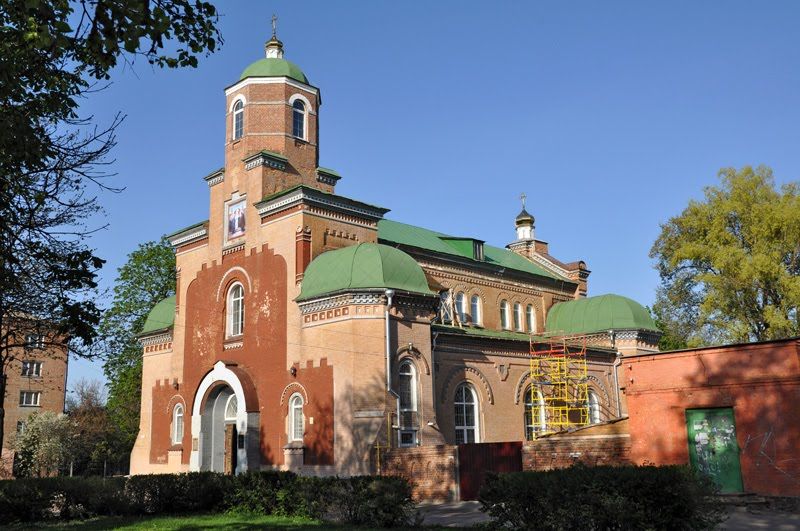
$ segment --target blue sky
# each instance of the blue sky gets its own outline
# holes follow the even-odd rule
[[[647,254],[664,221],[680,213],[690,199],[702,198],[702,187],[715,184],[719,167],[767,164],[774,169],[778,183],[798,180],[800,169],[800,47],[797,40],[800,4],[789,2],[367,2],[217,2],[225,45],[193,70],[156,70],[142,60],[114,72],[112,87],[88,99],[81,110],[103,124],[119,111],[127,115],[118,135],[114,184],[127,187],[121,194],[102,194],[109,228],[93,237],[92,244],[108,262],[102,274],[102,286],[110,288],[127,255],[139,244],[208,217],[208,188],[201,178],[223,164],[225,87],[235,82],[246,65],[262,57],[273,11],[279,15],[278,31],[288,59],[298,64],[322,94],[320,121],[320,163],[343,174],[336,193],[392,209],[388,218],[458,235],[472,235],[497,246],[512,242],[520,192],[528,194],[528,209],[536,218],[536,236],[550,243],[551,254],[564,261],[584,259],[591,270],[589,294],[619,293],[651,305],[659,279]],[[74,362],[70,379],[103,377],[98,363]]]

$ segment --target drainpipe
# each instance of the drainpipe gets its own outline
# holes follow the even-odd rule
[[[385,292],[387,300],[385,311],[385,337],[386,343],[385,347],[386,355],[386,391],[396,398],[396,414],[398,429],[400,422],[400,396],[392,388],[391,358],[390,329],[390,309],[392,305],[393,297],[395,294],[394,290],[388,289]],[[386,442],[391,445],[391,441]]]
[[[622,354],[618,349],[616,352],[616,359],[613,365],[613,373],[615,389],[616,404],[617,414],[617,418],[621,418],[621,411],[620,390],[618,380],[618,368],[621,364],[622,360]],[[609,333],[611,340],[612,348],[616,348],[615,343],[615,332],[611,329]]]

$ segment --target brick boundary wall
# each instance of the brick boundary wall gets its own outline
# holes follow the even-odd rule
[[[631,464],[630,457],[631,443],[629,434],[610,434],[606,435],[591,435],[568,437],[547,437],[527,442],[522,447],[522,465],[524,471],[538,471],[565,468],[580,463],[588,466],[609,465],[619,466]]]
[[[440,446],[405,448],[395,448],[383,455],[383,474],[405,477],[412,485],[412,495],[415,501],[454,501],[458,499],[458,447],[450,445],[438,445]]]

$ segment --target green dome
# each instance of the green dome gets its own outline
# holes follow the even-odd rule
[[[317,257],[309,265],[303,278],[301,293],[297,300],[300,301],[342,291],[369,289],[391,289],[428,295],[434,295],[429,288],[423,271],[414,259],[404,252],[389,246],[373,243],[362,243],[357,245],[326,252]]]
[[[240,81],[248,77],[287,77],[306,84],[310,84],[307,78],[300,68],[296,64],[281,58],[262,58],[249,65],[242,73],[240,77]]]
[[[173,295],[162,300],[155,305],[148,315],[144,324],[141,334],[145,334],[172,327],[174,323],[176,301],[176,297]]]
[[[546,321],[546,331],[562,334],[576,334],[591,333],[617,329],[631,329],[658,330],[647,309],[635,301],[626,297],[611,294],[585,298],[556,304],[549,310]]]

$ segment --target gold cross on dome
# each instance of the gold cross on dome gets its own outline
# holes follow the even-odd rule
[[[527,196],[524,192],[522,193],[521,193],[520,197],[522,204],[523,209],[525,209]]]
[[[278,18],[274,13],[271,20],[272,22],[272,35],[274,39],[276,37],[277,27],[277,22]]]

